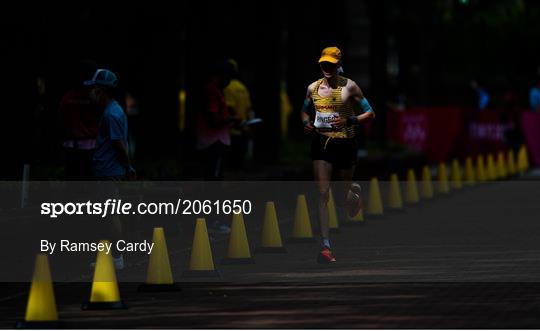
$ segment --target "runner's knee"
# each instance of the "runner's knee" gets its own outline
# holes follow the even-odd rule
[[[329,199],[329,187],[321,187],[323,188],[319,188],[319,198],[321,202],[327,203]]]

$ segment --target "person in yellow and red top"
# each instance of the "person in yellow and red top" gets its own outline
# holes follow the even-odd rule
[[[343,202],[350,217],[356,216],[362,207],[361,189],[359,184],[352,182],[357,156],[357,147],[355,137],[355,126],[371,120],[375,117],[375,113],[359,87],[355,82],[340,75],[342,71],[341,52],[337,47],[327,47],[322,52],[319,62],[323,77],[309,85],[301,114],[305,133],[312,135],[311,153],[313,161],[314,177],[319,190],[318,213],[320,225],[322,247],[317,259],[319,263],[332,263],[336,261],[332,251],[329,239],[329,228],[328,209],[329,193],[333,170],[337,172],[339,179],[346,187],[340,192],[335,192],[336,200]]]
[[[232,69],[232,78],[226,88],[223,90],[226,103],[237,123],[242,123],[254,117],[249,90],[239,79],[238,63],[233,59],[229,59],[228,62]],[[231,140],[231,145],[230,158],[232,165],[235,169],[243,169],[247,160],[251,157],[253,142],[251,138],[251,130],[249,126],[245,125],[237,125],[230,128]]]

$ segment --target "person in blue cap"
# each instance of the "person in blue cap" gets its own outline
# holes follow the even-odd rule
[[[90,97],[102,112],[98,126],[98,133],[92,163],[93,175],[98,180],[104,181],[103,192],[108,198],[117,198],[119,194],[115,182],[127,179],[135,179],[135,170],[131,165],[128,150],[128,123],[126,113],[115,99],[118,83],[117,75],[106,69],[98,69],[91,80],[85,81],[85,85],[90,87]],[[123,237],[121,220],[117,217],[113,217],[111,222],[107,222],[109,238],[114,242]],[[117,270],[122,270],[124,266],[124,259],[121,253],[113,248],[112,253],[115,266]]]
[[[127,118],[123,109],[115,99],[115,93],[117,88],[118,82],[117,76],[111,71],[106,69],[98,69],[91,80],[85,82],[85,85],[91,87],[90,94],[91,98],[103,112],[99,121],[98,134],[92,162],[93,174],[96,179],[105,180],[112,180],[135,179],[135,170],[131,165],[128,150],[128,125]]]

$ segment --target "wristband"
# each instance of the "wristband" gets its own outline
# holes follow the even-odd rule
[[[347,119],[346,123],[348,127],[358,124],[358,118],[355,116],[349,116]]]

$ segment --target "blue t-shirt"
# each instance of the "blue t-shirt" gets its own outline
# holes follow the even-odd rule
[[[480,110],[482,110],[486,109],[489,105],[490,101],[490,97],[488,93],[485,89],[479,88],[477,94],[478,92],[478,106]]]
[[[531,110],[535,111],[539,109],[540,107],[540,88],[538,87],[533,87],[532,89],[531,87],[529,98]]]
[[[102,115],[99,125],[99,130],[96,142],[96,146],[93,158],[93,172],[95,177],[122,177],[126,175],[126,169],[124,165],[120,163],[115,149],[112,144],[113,139],[122,141],[127,150],[128,146],[128,129],[127,118],[122,108],[114,99],[105,109]]]

